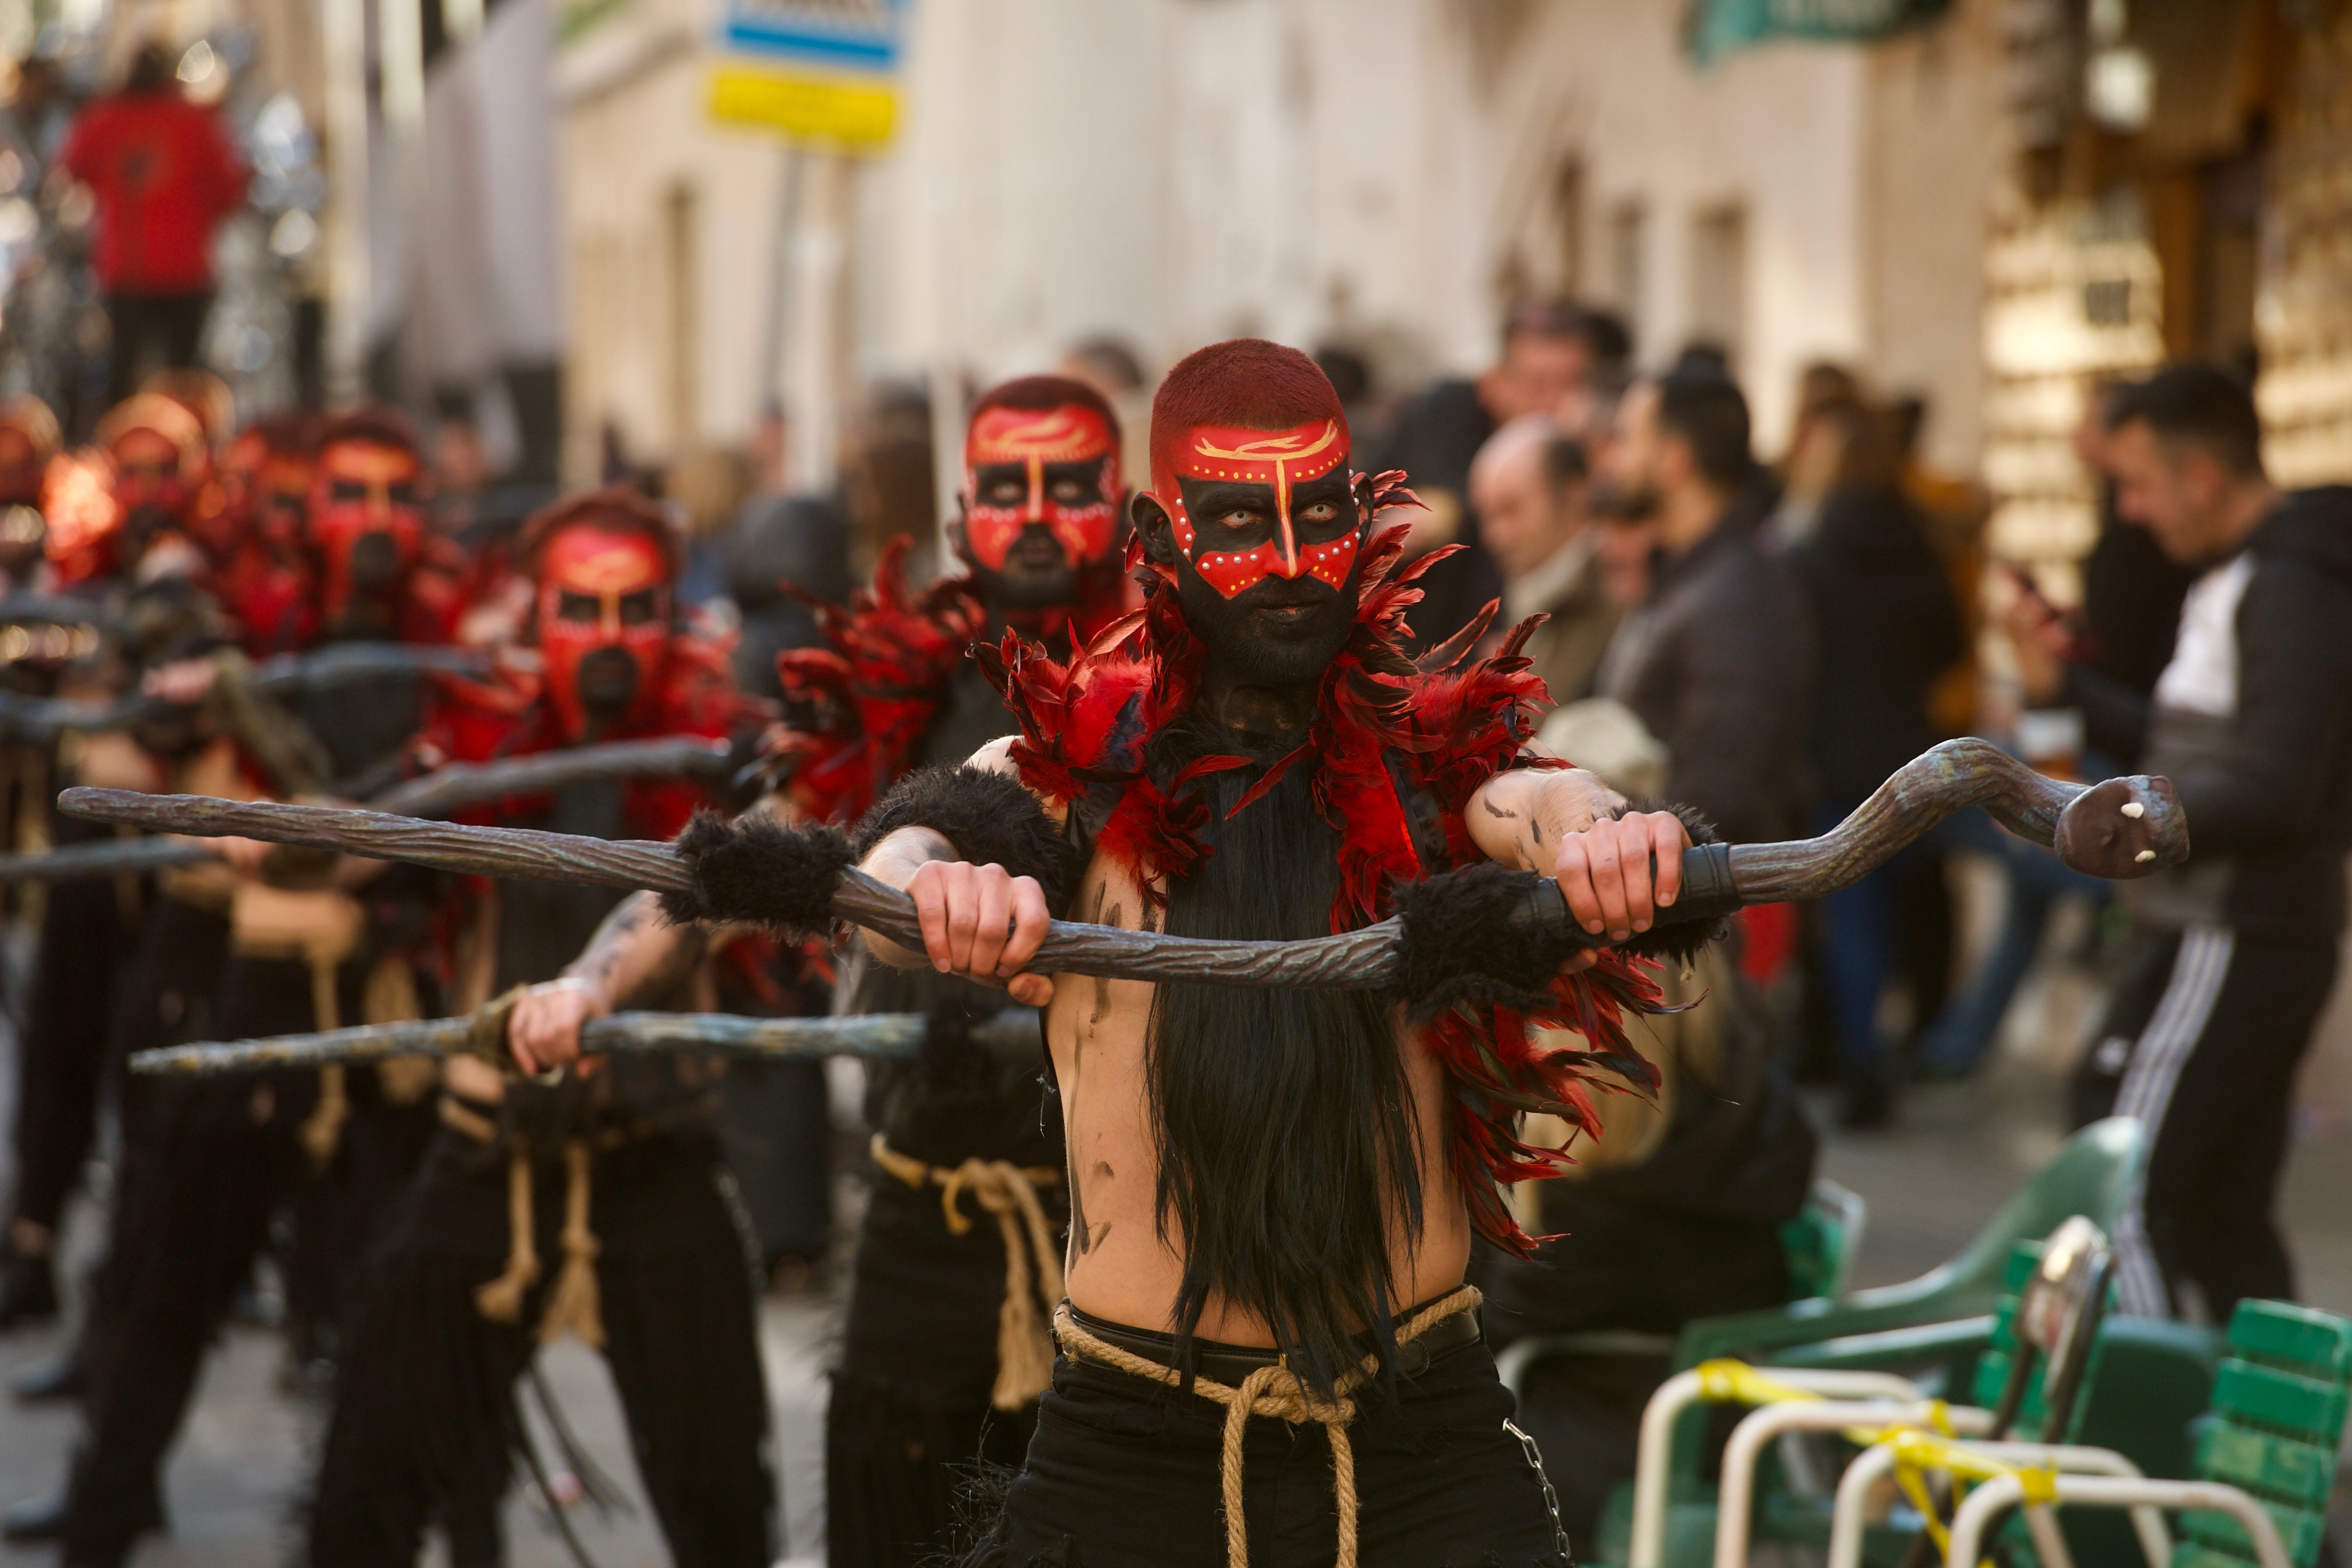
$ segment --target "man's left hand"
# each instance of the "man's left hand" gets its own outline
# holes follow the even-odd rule
[[[1631,812],[1619,818],[1599,820],[1584,830],[1562,837],[1555,872],[1573,918],[1589,933],[1619,942],[1651,928],[1658,910],[1673,905],[1680,890],[1681,855],[1691,844],[1682,821],[1671,812]]]

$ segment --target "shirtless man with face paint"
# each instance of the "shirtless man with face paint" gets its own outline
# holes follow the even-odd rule
[[[1656,998],[1635,958],[1615,949],[1566,965],[1528,1011],[1469,1005],[1416,1023],[1369,994],[1127,983],[1024,973],[1051,915],[1191,936],[1293,940],[1360,926],[1391,912],[1398,889],[1483,859],[1554,874],[1587,930],[1635,951],[1706,937],[1648,931],[1658,907],[1674,901],[1689,827],[1674,813],[1631,814],[1595,780],[1538,753],[1528,742],[1537,682],[1513,633],[1493,660],[1467,659],[1484,618],[1417,666],[1399,650],[1418,566],[1400,564],[1401,530],[1369,537],[1373,512],[1410,499],[1400,476],[1352,472],[1347,421],[1323,374],[1297,352],[1249,339],[1203,349],[1174,369],[1154,400],[1151,490],[1133,502],[1150,577],[1139,636],[1063,663],[1008,644],[992,662],[1024,726],[950,777],[887,796],[856,836],[866,868],[914,896],[927,940],[921,954],[868,939],[885,960],[1003,985],[1012,998],[1041,1006],[1068,1152],[1072,1218],[1057,1364],[1025,1462],[974,1563],[1113,1568],[1239,1561],[1397,1565],[1469,1560],[1565,1565],[1568,1558],[1532,1447],[1515,1432],[1463,1278],[1474,1232],[1524,1253],[1496,1184],[1555,1170],[1561,1154],[1520,1142],[1513,1107],[1532,1104],[1590,1128],[1592,1080],[1646,1078],[1621,1020]]]
[[[1673,814],[1630,814],[1589,775],[1551,766],[1524,742],[1532,683],[1513,637],[1495,663],[1415,668],[1396,652],[1412,566],[1397,566],[1396,538],[1369,538],[1369,517],[1401,484],[1350,471],[1346,421],[1319,371],[1291,351],[1244,340],[1206,349],[1172,371],[1152,410],[1152,488],[1133,507],[1155,573],[1140,657],[1110,653],[1062,668],[1018,655],[1003,677],[1034,721],[1021,737],[983,750],[966,776],[1016,774],[1085,869],[1071,880],[1051,865],[973,865],[943,816],[914,820],[872,846],[865,867],[916,896],[928,952],[874,944],[888,959],[993,981],[1045,1011],[1074,1189],[1062,1353],[1025,1465],[977,1560],[995,1563],[1219,1563],[1243,1546],[1254,1563],[1340,1562],[1568,1561],[1531,1448],[1516,1433],[1462,1281],[1473,1231],[1524,1249],[1495,1184],[1545,1163],[1481,1098],[1496,1059],[1517,1085],[1590,1120],[1575,1057],[1545,1058],[1517,1015],[1447,1013],[1420,1028],[1361,994],[1193,987],[1023,973],[1050,914],[1193,936],[1304,938],[1381,918],[1393,886],[1480,858],[1556,874],[1588,930],[1635,942],[1676,891],[1686,826]],[[1221,1484],[1225,1407],[1168,1383],[1290,1389],[1289,1421],[1312,1425],[1352,1388],[1352,1420],[1325,1422],[1332,1441],[1300,1441],[1284,1419],[1245,1422],[1240,1487]],[[1618,1047],[1617,1006],[1643,1006],[1647,990],[1620,953],[1557,977],[1557,1026],[1592,998],[1591,1046]]]

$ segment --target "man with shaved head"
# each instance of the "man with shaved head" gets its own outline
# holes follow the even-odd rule
[[[1554,704],[1574,701],[1586,695],[1622,612],[1610,597],[1594,557],[1587,460],[1580,444],[1564,435],[1549,416],[1536,414],[1513,420],[1486,441],[1471,466],[1470,492],[1482,542],[1503,574],[1503,619],[1511,623],[1539,613],[1549,618],[1528,638],[1526,653]]]

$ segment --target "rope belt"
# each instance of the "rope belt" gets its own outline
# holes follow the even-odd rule
[[[594,1264],[601,1247],[590,1226],[591,1151],[586,1139],[570,1138],[563,1144],[566,1181],[564,1224],[560,1237],[564,1261],[535,1331],[541,1343],[551,1343],[569,1331],[594,1349],[604,1344]],[[541,1277],[541,1266],[535,1246],[535,1185],[529,1143],[514,1140],[508,1164],[509,1256],[501,1274],[475,1290],[477,1309],[488,1320],[510,1326],[520,1322],[525,1296]],[[496,1123],[445,1095],[439,1106],[442,1121],[466,1136],[485,1144],[499,1140]]]
[[[1267,1415],[1298,1426],[1311,1420],[1324,1426],[1331,1447],[1338,1532],[1336,1568],[1356,1568],[1358,1553],[1358,1499],[1353,1455],[1347,1429],[1359,1412],[1351,1394],[1379,1374],[1378,1357],[1370,1354],[1335,1382],[1335,1401],[1326,1404],[1288,1367],[1278,1363],[1257,1368],[1235,1388],[1196,1374],[1192,1391],[1225,1407],[1221,1472],[1228,1568],[1246,1568],[1248,1558],[1244,1492],[1244,1441],[1248,1417]],[[1181,1373],[1102,1340],[1077,1323],[1066,1300],[1055,1309],[1054,1326],[1063,1352],[1168,1387],[1181,1387]],[[1400,1349],[1442,1322],[1476,1309],[1482,1299],[1479,1290],[1466,1285],[1422,1309],[1395,1331]]]
[[[1041,1300],[1060,1299],[1064,1290],[1062,1259],[1037,1194],[1038,1189],[1060,1184],[1063,1172],[1051,1166],[1018,1167],[1008,1162],[971,1158],[951,1168],[932,1166],[890,1148],[878,1131],[869,1146],[877,1165],[911,1189],[939,1185],[944,1222],[950,1235],[965,1236],[974,1222],[959,1205],[966,1192],[997,1219],[1006,1256],[1006,1281],[1000,1314],[997,1374],[990,1400],[997,1410],[1016,1410],[1037,1399],[1050,1384],[1053,1350],[1041,1312]]]

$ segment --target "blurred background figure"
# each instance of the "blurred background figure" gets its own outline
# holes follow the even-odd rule
[[[179,368],[194,365],[215,288],[210,250],[215,230],[244,200],[248,174],[215,112],[188,102],[179,88],[176,54],[161,41],[150,41],[135,53],[120,91],[94,101],[77,118],[60,157],[65,169],[90,190],[96,205],[96,268],[111,330],[109,400],[126,397],[152,363]]]
[[[1667,798],[1696,806],[1733,843],[1791,837],[1803,819],[1802,756],[1806,704],[1813,664],[1811,634],[1797,590],[1782,564],[1761,550],[1749,499],[1755,480],[1747,403],[1736,384],[1717,377],[1675,375],[1640,383],[1624,397],[1609,468],[1601,477],[1608,509],[1643,520],[1654,542],[1646,595],[1619,628],[1600,668],[1598,689],[1630,709],[1663,745],[1668,759]]]
[[[1816,656],[1808,761],[1814,791],[1813,830],[1825,832],[1867,798],[1887,776],[1934,742],[1926,702],[1932,681],[1963,652],[1963,631],[1949,582],[1901,487],[1895,447],[1884,420],[1856,398],[1815,409],[1793,467],[1820,467],[1822,485],[1811,502],[1807,525],[1785,552],[1789,568],[1804,592]],[[1912,867],[1906,851],[1851,887],[1820,901],[1820,959],[1845,1098],[1841,1118],[1849,1128],[1883,1125],[1891,1114],[1894,1067],[1880,1032],[1880,997],[1901,959],[1901,888]]]
[[[1504,579],[1500,626],[1506,629],[1532,614],[1549,616],[1528,640],[1526,651],[1555,706],[1584,697],[1622,612],[1610,596],[1595,559],[1590,479],[1582,448],[1544,415],[1526,415],[1503,426],[1481,448],[1470,470],[1470,499],[1478,521],[1479,537]]]
[[[1365,471],[1402,468],[1428,510],[1402,517],[1412,530],[1408,549],[1412,555],[1452,542],[1465,545],[1464,552],[1434,566],[1421,579],[1426,596],[1408,616],[1415,637],[1426,643],[1449,636],[1502,589],[1501,571],[1480,540],[1477,517],[1470,498],[1470,467],[1480,447],[1501,426],[1527,415],[1549,416],[1595,370],[1595,357],[1586,336],[1586,312],[1565,297],[1527,300],[1512,307],[1504,319],[1500,359],[1475,378],[1441,381],[1404,406],[1385,442],[1376,449]]]

